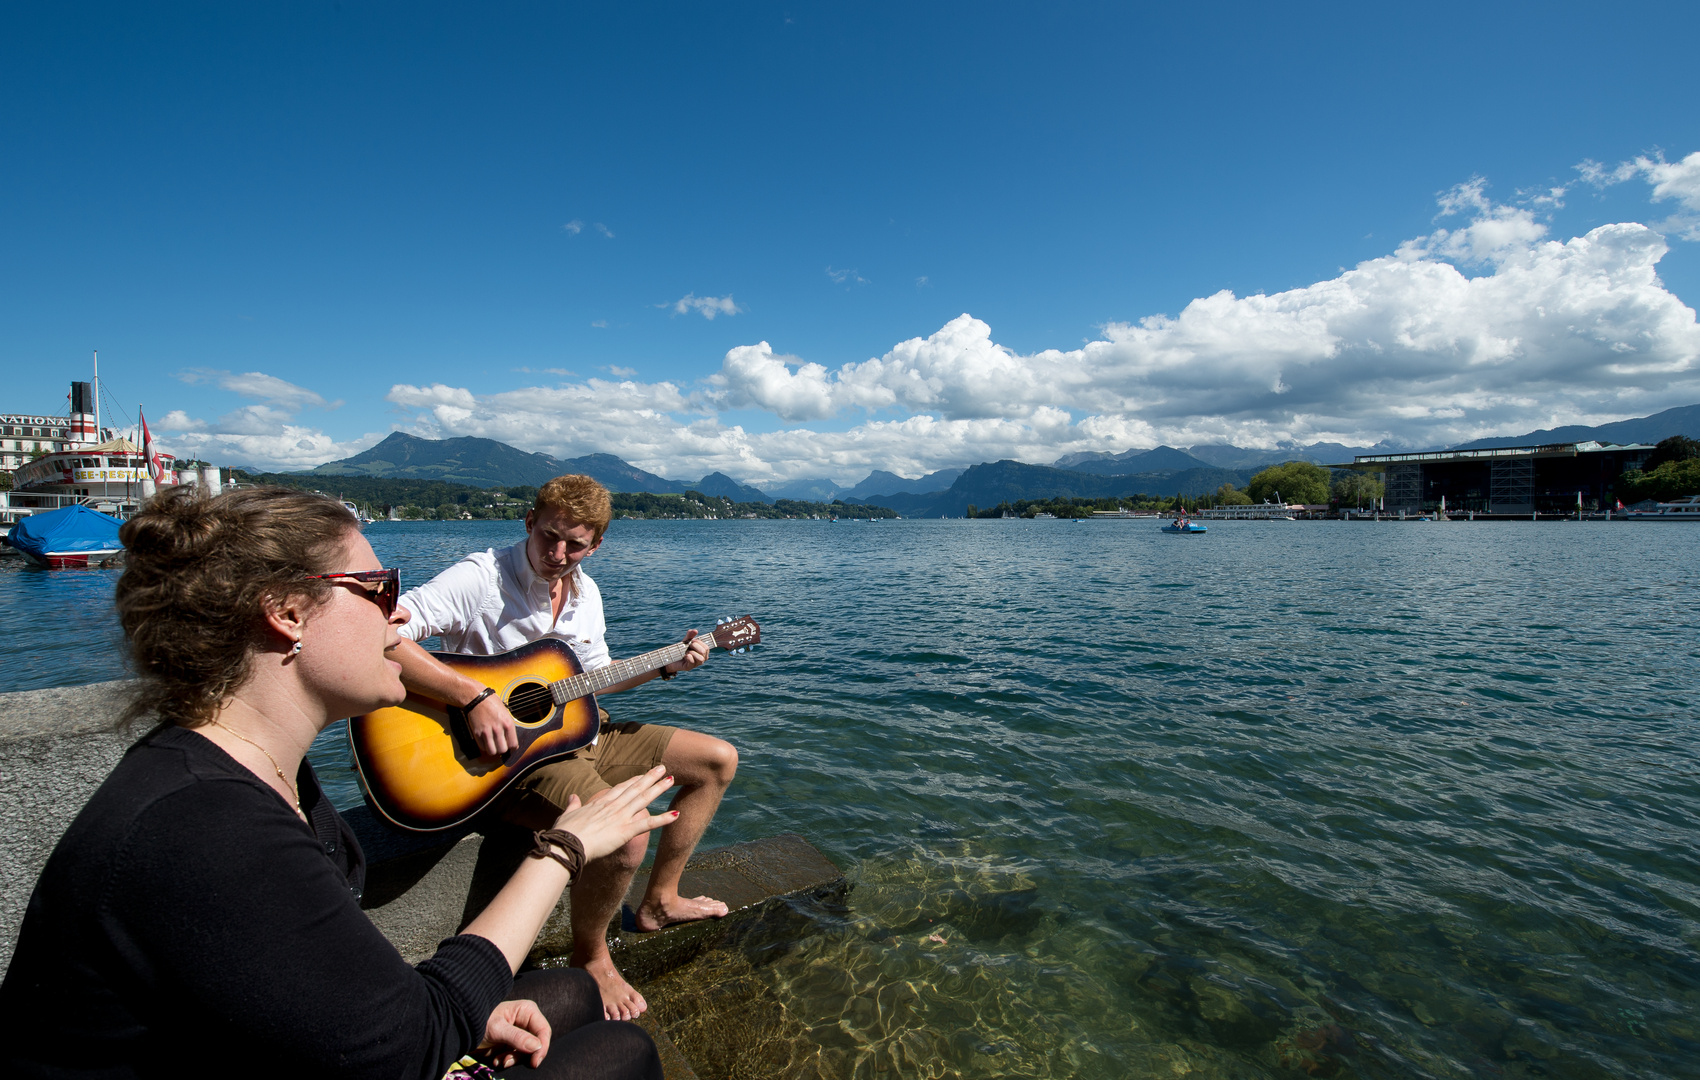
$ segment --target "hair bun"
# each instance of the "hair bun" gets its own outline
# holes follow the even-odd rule
[[[205,497],[193,486],[183,485],[166,489],[155,496],[144,509],[120,528],[120,539],[133,559],[159,558],[173,561],[202,554],[219,530],[218,512],[214,507],[216,500]]]

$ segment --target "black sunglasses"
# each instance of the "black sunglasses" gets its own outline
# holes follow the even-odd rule
[[[309,580],[331,580],[336,582],[357,584],[365,597],[378,606],[386,619],[393,616],[399,597],[399,569],[387,568],[378,570],[309,575]]]

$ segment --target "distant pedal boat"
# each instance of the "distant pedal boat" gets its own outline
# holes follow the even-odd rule
[[[1186,520],[1177,519],[1161,527],[1160,531],[1179,534],[1190,533],[1204,533],[1208,531],[1206,525]]]

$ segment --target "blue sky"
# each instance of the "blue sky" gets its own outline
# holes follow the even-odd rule
[[[1005,456],[1043,462],[1075,450],[1223,441],[1427,444],[1636,415],[1700,400],[1700,77],[1692,57],[1697,5],[1315,5],[394,5],[13,5],[0,12],[0,344],[7,411],[57,410],[98,347],[109,391],[131,412],[140,400],[170,448],[228,463],[301,468],[363,449],[392,431],[489,437],[564,456],[603,451],[683,479],[717,469],[758,483],[821,475],[852,483],[875,467],[911,474]]]

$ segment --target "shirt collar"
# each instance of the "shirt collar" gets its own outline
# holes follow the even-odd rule
[[[523,539],[506,550],[510,571],[523,588],[527,595],[540,588],[545,592],[549,591],[550,583],[537,574],[531,565],[526,550],[526,540]],[[569,577],[571,586],[568,590],[566,607],[576,607],[583,593],[582,566],[575,566]]]

